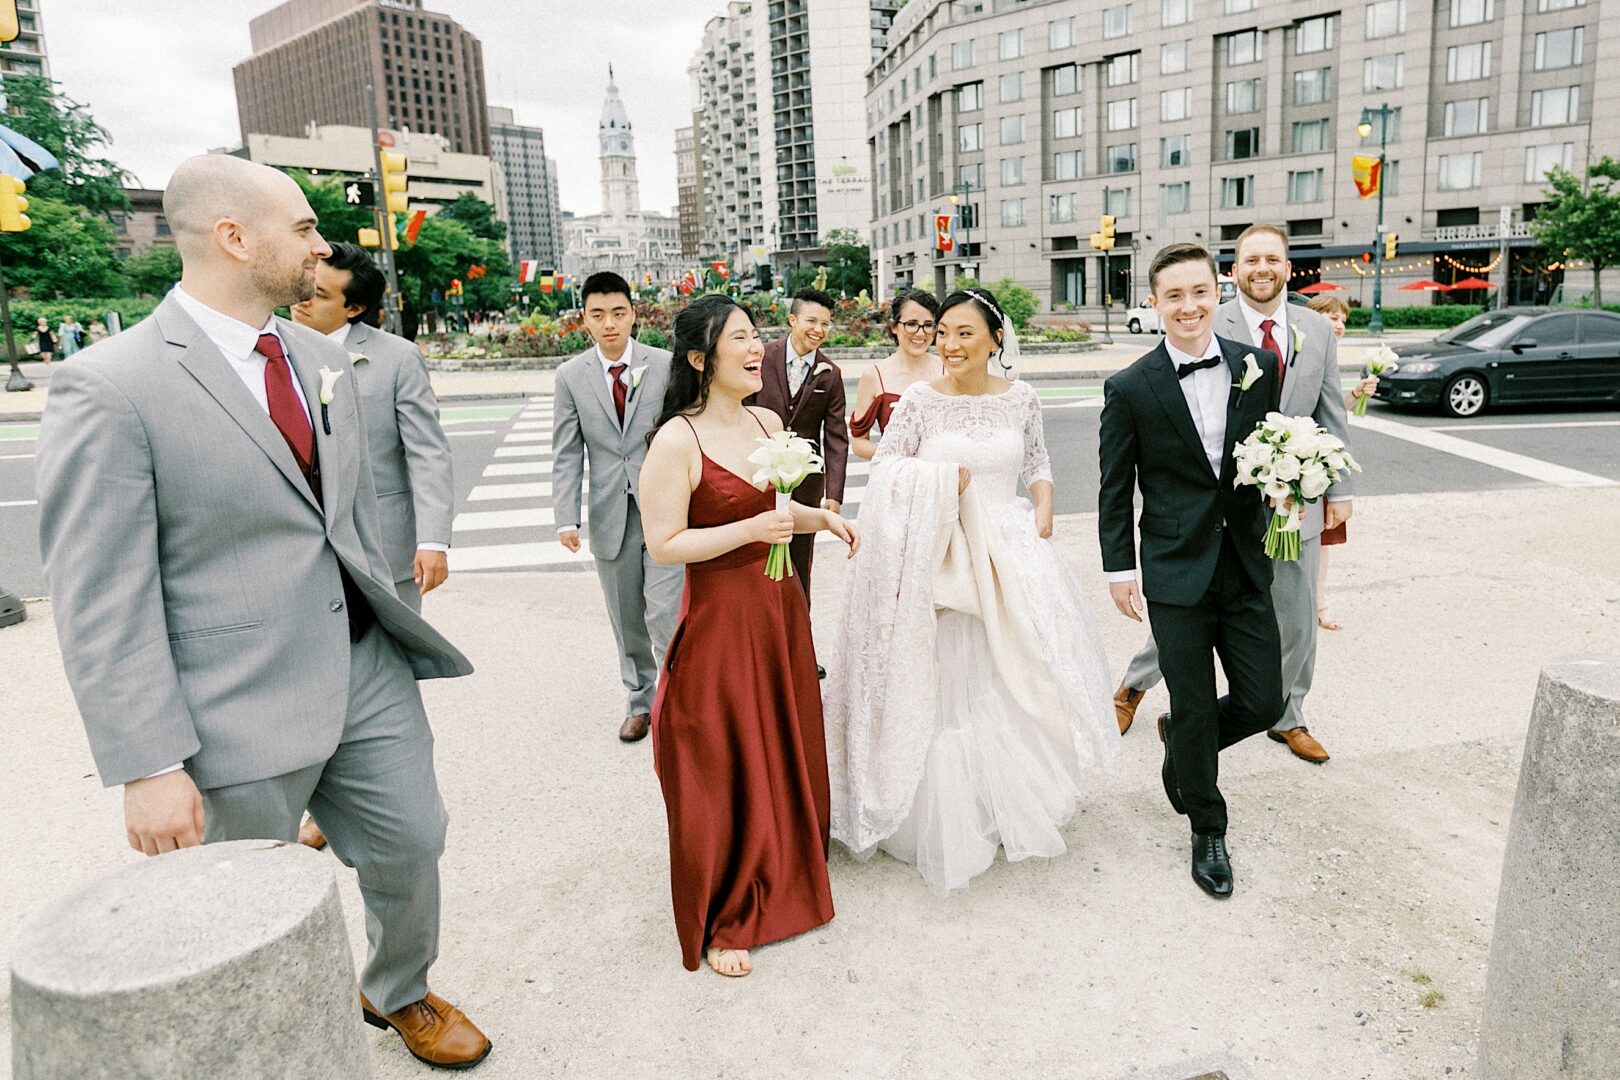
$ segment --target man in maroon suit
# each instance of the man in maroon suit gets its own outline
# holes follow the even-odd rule
[[[746,403],[770,408],[781,417],[786,429],[813,443],[824,459],[825,474],[808,477],[792,495],[798,503],[840,512],[843,499],[849,440],[845,416],[845,392],[841,370],[823,356],[819,348],[831,331],[834,300],[824,291],[806,288],[796,293],[790,305],[789,336],[765,346],[762,390]],[[815,535],[806,533],[794,536],[790,551],[794,570],[809,602]]]

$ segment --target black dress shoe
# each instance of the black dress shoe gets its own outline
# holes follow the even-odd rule
[[[1187,812],[1174,776],[1169,747],[1165,737],[1165,726],[1171,715],[1167,712],[1159,717],[1158,724],[1158,731],[1161,742],[1164,746],[1164,760],[1161,772],[1161,777],[1169,802],[1176,813],[1185,816]]]
[[[1193,879],[1203,891],[1215,899],[1227,899],[1232,896],[1234,883],[1230,859],[1224,836],[1195,834],[1192,839],[1192,852],[1191,871]]]
[[[824,680],[827,675],[826,669],[822,666],[818,664],[817,667],[818,679]]]

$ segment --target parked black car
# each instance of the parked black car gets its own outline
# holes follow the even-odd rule
[[[1381,378],[1376,399],[1393,405],[1438,406],[1450,415],[1462,418],[1476,416],[1490,406],[1509,404],[1608,401],[1620,402],[1620,315],[1608,312],[1528,307],[1512,307],[1483,313],[1438,336],[1432,343],[1396,347],[1399,370]]]

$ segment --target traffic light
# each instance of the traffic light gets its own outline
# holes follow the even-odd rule
[[[381,246],[381,240],[379,232],[376,228],[363,227],[358,230],[358,245],[364,248],[377,248]]]
[[[384,150],[379,153],[381,175],[380,179],[383,192],[383,209],[388,231],[388,246],[390,250],[398,250],[400,246],[394,214],[408,212],[407,188],[408,184],[406,155]]]
[[[28,210],[29,202],[24,196],[26,185],[22,179],[6,174],[0,174],[0,232],[20,232],[28,230],[31,226],[31,220],[24,211]]]
[[[1115,245],[1115,215],[1100,215],[1100,230],[1090,236],[1090,245],[1093,249],[1102,250],[1112,250]]]
[[[1389,233],[1385,235],[1384,250],[1384,260],[1389,261],[1395,259],[1397,253],[1398,239],[1398,235],[1394,233]]]
[[[16,40],[20,33],[20,23],[18,15],[16,0],[0,0],[0,42],[10,42]]]

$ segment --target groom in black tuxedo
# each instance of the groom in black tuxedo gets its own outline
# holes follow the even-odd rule
[[[1275,355],[1213,336],[1213,318],[1220,299],[1215,262],[1207,250],[1194,244],[1167,246],[1154,257],[1149,274],[1153,304],[1163,319],[1166,336],[1158,347],[1106,381],[1100,438],[1101,479],[1099,525],[1103,562],[1115,604],[1123,614],[1140,622],[1144,595],[1172,707],[1159,723],[1166,750],[1162,776],[1172,808],[1190,818],[1193,835],[1192,877],[1207,894],[1222,899],[1232,895],[1233,877],[1225,840],[1228,812],[1217,785],[1218,751],[1273,726],[1283,711],[1279,633],[1270,593],[1272,566],[1263,549],[1269,511],[1257,487],[1235,488],[1233,450],[1279,402]],[[1140,587],[1133,517],[1134,491],[1142,490]],[[1230,693],[1217,698],[1215,656],[1226,674]]]

